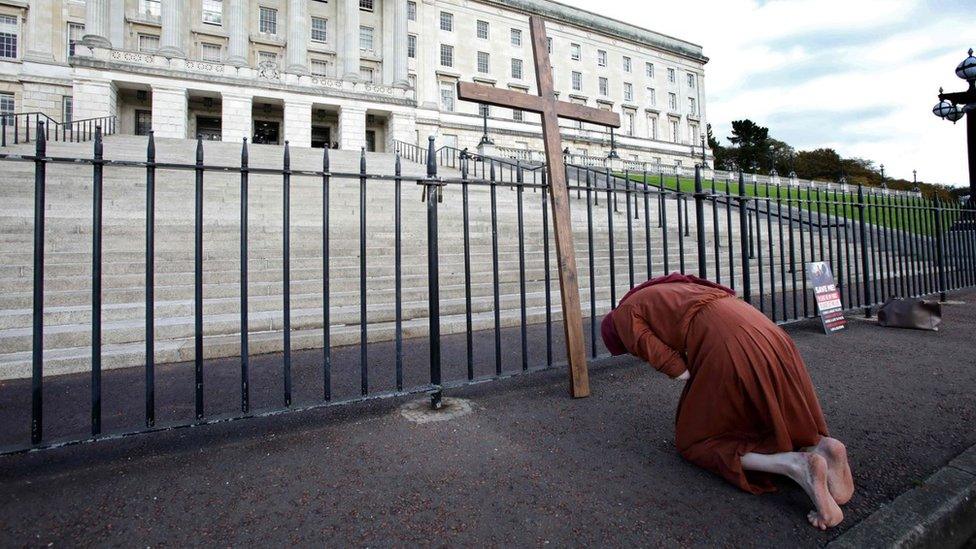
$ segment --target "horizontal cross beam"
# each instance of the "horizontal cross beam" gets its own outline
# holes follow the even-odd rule
[[[469,82],[458,82],[457,89],[459,98],[465,100],[507,108],[513,108],[538,113],[543,111],[543,98],[538,96],[512,90],[501,89]],[[617,128],[621,126],[619,114],[615,112],[562,101],[555,101],[557,116],[568,119],[592,123]]]

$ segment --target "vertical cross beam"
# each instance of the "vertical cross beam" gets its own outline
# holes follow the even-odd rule
[[[561,294],[561,298],[571,394],[575,398],[586,397],[590,395],[578,281],[578,272],[574,245],[567,184],[557,112],[552,72],[544,23],[540,18],[530,17],[530,28],[536,72],[537,88],[542,99],[542,124],[544,147],[547,159],[546,167],[550,190]]]

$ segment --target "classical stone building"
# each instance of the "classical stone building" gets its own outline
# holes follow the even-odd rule
[[[115,115],[119,133],[143,134],[152,129],[161,137],[239,140],[245,136],[259,143],[291,142],[293,146],[337,146],[347,149],[389,150],[394,140],[416,143],[432,134],[443,144],[476,148],[482,136],[482,114],[477,105],[457,101],[455,83],[465,79],[535,94],[527,14],[540,14],[547,18],[556,83],[561,99],[620,112],[624,126],[615,135],[621,158],[689,165],[705,124],[704,57],[700,46],[547,0],[29,0],[0,0],[0,108],[4,112],[41,112],[58,121]],[[540,123],[536,115],[492,107],[488,113],[489,134],[501,153],[541,149]],[[572,153],[604,157],[610,150],[609,135],[601,128],[564,121],[564,136]]]

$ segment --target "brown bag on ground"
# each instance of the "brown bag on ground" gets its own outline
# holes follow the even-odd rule
[[[878,311],[878,321],[879,325],[887,327],[907,328],[936,331],[942,320],[942,314],[941,303],[936,301],[896,298],[889,298]]]

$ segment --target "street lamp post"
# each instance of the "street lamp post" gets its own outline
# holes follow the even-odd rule
[[[966,123],[967,127],[969,177],[970,191],[970,204],[973,204],[976,196],[976,115],[973,114],[976,109],[976,58],[973,54],[973,48],[968,51],[969,56],[958,65],[955,72],[958,77],[968,82],[968,89],[962,92],[944,93],[940,87],[939,102],[933,109],[933,113],[940,118],[956,122],[968,114]]]
[[[481,113],[483,118],[483,135],[478,145],[492,145],[493,143],[488,134],[488,109],[487,105],[483,105],[481,109]]]
[[[607,157],[609,159],[619,159],[618,153],[616,149],[614,128],[610,126],[610,149],[609,153]]]

